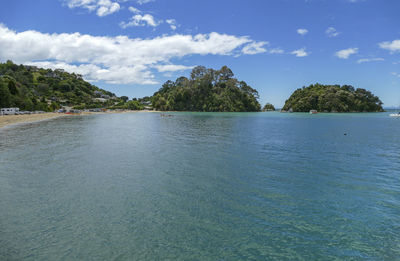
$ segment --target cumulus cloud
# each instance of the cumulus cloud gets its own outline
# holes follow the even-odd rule
[[[300,48],[302,49],[295,50],[292,52],[290,53],[297,56],[295,57],[305,57],[309,55],[311,53],[307,53],[305,49],[306,48]]]
[[[127,22],[121,22],[120,25],[121,27],[125,29],[125,28],[135,26],[147,26],[156,27],[163,21],[156,21],[154,17],[152,15],[148,14],[140,15],[141,14],[136,14]]]
[[[35,61],[31,62],[24,62],[25,64],[30,65],[36,66],[44,68],[55,69],[60,69],[60,68],[72,73],[72,72],[77,73],[83,75],[86,80],[91,81],[103,81],[112,84],[128,84],[132,83],[147,84],[156,84],[158,83],[155,79],[154,75],[149,71],[147,66],[145,65],[126,66],[122,65],[112,65],[109,67],[101,65],[91,64],[81,64],[79,65],[69,64],[65,62],[51,61]]]
[[[88,10],[91,12],[96,10],[96,14],[101,17],[114,13],[120,10],[120,6],[117,2],[109,0],[66,0],[67,5],[70,9],[77,8],[83,8]]]
[[[165,72],[170,71],[182,70],[190,68],[171,64],[171,59],[177,59],[190,55],[220,55],[255,54],[263,51],[264,42],[256,42],[248,37],[223,34],[213,32],[208,34],[186,35],[179,34],[167,36],[166,35],[150,39],[130,38],[126,36],[106,37],[75,33],[47,34],[32,30],[21,32],[13,31],[0,23],[0,60],[12,60],[18,63],[31,64],[47,68],[59,68],[84,75],[85,80],[102,81],[114,84],[126,84],[130,83],[143,84],[153,84],[157,83],[153,73],[154,69]]]
[[[400,52],[400,40],[393,40],[392,42],[388,41],[380,43],[379,44],[380,48],[387,50],[388,50],[392,53],[396,52]]]
[[[244,54],[248,54],[252,55],[255,54],[262,53],[266,52],[266,49],[263,47],[269,43],[267,42],[253,42],[245,46],[242,50],[242,51]]]
[[[299,28],[298,30],[297,28],[297,33],[301,35],[304,35],[308,33],[308,30],[303,28]]]
[[[359,63],[373,62],[376,61],[384,61],[384,59],[382,58],[363,58],[361,59],[360,59],[356,62]]]
[[[336,56],[341,59],[348,59],[350,55],[358,53],[358,48],[347,48],[349,49],[344,49],[336,52],[335,55]]]

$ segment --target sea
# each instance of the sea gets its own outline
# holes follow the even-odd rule
[[[320,114],[267,112],[263,113],[159,113],[154,112],[88,115],[65,117],[52,120],[0,128],[0,260],[254,260],[400,260],[400,118],[391,118],[388,113],[366,113]]]

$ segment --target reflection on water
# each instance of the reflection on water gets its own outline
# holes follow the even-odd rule
[[[400,121],[383,114],[331,114],[323,115],[264,113],[173,113],[171,117],[162,117],[156,113],[136,113],[73,117],[0,129],[0,260],[170,260],[319,259],[381,259],[394,260],[400,256]]]

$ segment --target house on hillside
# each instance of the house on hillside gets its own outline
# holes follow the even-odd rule
[[[107,99],[103,98],[95,98],[92,100],[104,103],[107,102]]]
[[[99,91],[95,91],[93,92],[94,96],[99,97],[97,98],[109,99],[111,98],[110,95],[104,94],[103,92]]]
[[[147,106],[152,106],[152,102],[150,101],[141,101],[140,103],[143,105],[149,107]]]

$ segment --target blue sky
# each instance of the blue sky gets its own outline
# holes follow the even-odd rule
[[[385,106],[400,106],[400,0],[249,0],[245,1],[221,0],[152,0],[3,0],[0,12],[0,61],[12,60],[18,63],[32,64],[49,68],[63,68],[68,71],[82,74],[87,80],[120,96],[139,97],[151,95],[167,80],[189,75],[192,66],[201,65],[217,69],[224,65],[230,67],[238,78],[245,81],[259,91],[262,104],[269,102],[280,108],[295,89],[317,82],[325,84],[347,84],[370,90],[381,98]]]

